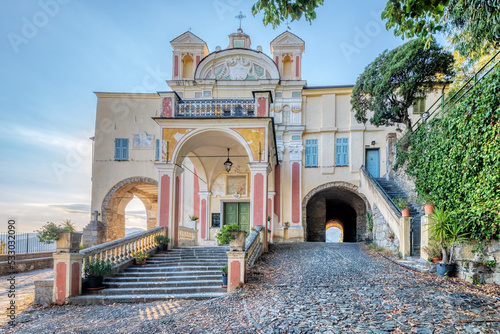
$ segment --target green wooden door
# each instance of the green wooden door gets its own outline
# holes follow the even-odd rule
[[[240,225],[241,229],[246,231],[250,230],[250,202],[236,202],[232,203],[230,202],[228,203],[224,203],[224,225],[236,223]]]

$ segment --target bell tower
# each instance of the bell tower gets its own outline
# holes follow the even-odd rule
[[[187,31],[170,42],[173,49],[173,57],[172,80],[193,80],[196,68],[199,63],[209,52],[207,45],[204,41],[189,31]]]
[[[305,43],[302,39],[288,31],[286,31],[274,39],[271,43],[271,48],[272,58],[278,66],[280,74],[282,80],[301,80],[301,71],[302,67],[301,65],[302,55],[305,49]]]

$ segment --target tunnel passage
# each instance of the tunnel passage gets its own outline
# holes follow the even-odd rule
[[[330,227],[328,224],[335,221],[342,226],[342,242],[354,242],[363,240],[366,232],[366,205],[364,200],[353,190],[337,186],[331,186],[316,192],[308,198],[307,195],[305,199],[309,201],[305,204],[306,217],[305,221],[306,241],[319,242],[326,242],[326,230]]]

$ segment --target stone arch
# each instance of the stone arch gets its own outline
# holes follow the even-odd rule
[[[366,212],[371,210],[369,204],[365,196],[358,192],[358,187],[350,183],[341,181],[327,183],[319,186],[310,191],[304,198],[302,204],[304,236],[306,241],[324,241],[327,221],[338,219],[343,223],[344,241],[362,241],[366,236],[367,231],[366,224]]]
[[[146,209],[147,221],[147,228],[151,229],[157,226],[157,213],[158,183],[156,180],[146,177],[140,177],[138,176],[125,179],[113,186],[104,198],[101,209],[102,215],[103,232],[98,237],[98,243],[101,243],[125,237],[125,209],[128,203],[133,199],[134,195],[138,197],[144,205]]]
[[[325,229],[326,231],[331,228],[336,228],[340,230],[341,234],[340,238],[340,242],[342,242],[343,241],[344,231],[343,223],[337,220],[330,220],[328,221],[327,221]]]

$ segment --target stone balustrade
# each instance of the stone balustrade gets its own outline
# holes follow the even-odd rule
[[[182,226],[179,226],[179,246],[196,246],[197,244],[197,230],[195,229],[190,228]]]
[[[261,239],[260,233],[264,226],[257,226],[249,235],[246,240],[245,246],[245,250],[247,261],[247,267],[253,266],[255,262],[262,253],[263,243]]]
[[[114,267],[133,259],[133,254],[136,252],[147,252],[152,250],[159,245],[154,241],[155,236],[160,235],[165,235],[165,227],[158,227],[139,233],[135,233],[127,237],[112,241],[99,245],[82,250],[80,253],[83,257],[83,261],[93,261],[95,260],[110,261]]]

